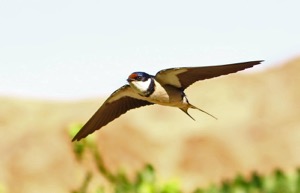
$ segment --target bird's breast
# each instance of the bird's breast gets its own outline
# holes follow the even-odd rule
[[[175,87],[169,85],[165,85],[163,86],[159,83],[156,80],[155,83],[155,89],[154,91],[148,98],[149,101],[157,104],[169,106],[181,106],[180,103],[181,105],[183,101],[182,98],[183,98],[182,91],[179,89]]]

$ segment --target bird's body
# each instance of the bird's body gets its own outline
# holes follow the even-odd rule
[[[182,92],[177,88],[173,86],[169,85],[162,86],[160,83],[153,78],[152,80],[153,82],[153,86],[156,88],[153,88],[153,93],[149,94],[149,96],[145,96],[141,95],[143,100],[149,101],[149,102],[162,105],[169,106],[177,106],[181,104],[182,102]],[[151,84],[147,80],[146,84],[138,88],[140,85],[136,86],[135,85],[134,83],[130,83],[130,86],[138,91],[143,92],[142,90],[144,87],[146,92],[147,90]]]
[[[232,64],[218,66],[196,67],[187,67],[166,69],[158,72],[155,76],[142,72],[135,72],[130,75],[127,80],[129,84],[123,86],[114,92],[103,104],[98,110],[75,136],[72,140],[80,140],[96,130],[100,129],[102,127],[129,110],[135,108],[148,105],[157,104],[167,106],[176,107],[180,109],[193,119],[187,112],[189,108],[197,109],[215,118],[214,116],[190,104],[184,92],[186,88],[198,80],[202,80],[232,73],[248,68],[261,63],[263,61],[250,61],[252,62],[247,62]]]

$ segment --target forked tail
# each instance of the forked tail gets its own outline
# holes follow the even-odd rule
[[[211,114],[195,106],[191,104],[188,104],[190,105],[186,108],[180,108],[183,112],[187,114],[188,116],[194,120],[196,120],[188,113],[188,109],[190,108],[195,109],[197,109],[202,112],[208,115],[217,120],[217,118]]]

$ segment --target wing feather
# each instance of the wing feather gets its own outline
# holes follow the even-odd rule
[[[72,140],[73,141],[77,140],[78,141],[83,138],[104,126],[128,111],[128,110],[144,106],[154,104],[149,102],[142,99],[138,94],[134,93],[129,85],[125,85],[113,93],[103,104],[88,121],[74,137]]]
[[[191,67],[176,68],[172,68],[159,71],[154,78],[163,85],[170,85],[174,86],[178,88],[185,89],[196,81],[203,80],[233,73],[249,68],[250,68],[261,63],[263,61],[251,61],[247,62],[237,63],[232,64],[228,64],[216,66]]]

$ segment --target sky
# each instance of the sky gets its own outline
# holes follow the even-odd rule
[[[46,99],[71,100],[106,96],[124,84],[129,74],[135,71],[143,71],[153,74],[162,69],[166,68],[186,66],[202,66],[223,64],[262,59],[266,61],[256,70],[268,68],[300,55],[300,36],[299,13],[300,1],[296,0],[276,1],[272,0],[251,0],[203,1],[151,0],[153,1],[131,0],[124,1],[118,0],[109,1],[93,0],[80,1],[54,0],[49,1],[29,0],[2,0],[0,4],[0,96],[29,97]]]

